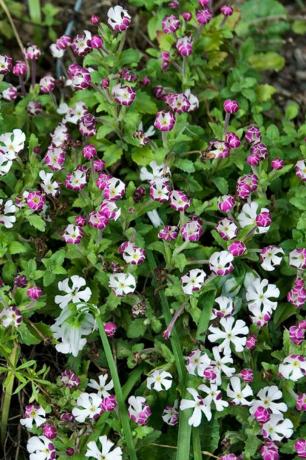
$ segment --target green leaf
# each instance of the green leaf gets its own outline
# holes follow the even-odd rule
[[[136,319],[130,323],[127,330],[127,337],[130,338],[136,338],[144,335],[144,334],[146,327],[143,319]]]
[[[27,247],[21,243],[17,241],[14,241],[9,244],[9,253],[12,254],[16,254],[23,253],[27,252]]]
[[[18,328],[19,329],[17,329],[20,336],[21,342],[22,343],[29,346],[29,345],[33,345],[37,344],[41,342],[41,338],[38,337],[32,334],[27,326],[23,321]]]
[[[34,214],[27,216],[27,219],[31,226],[42,232],[44,232],[46,227],[46,224],[44,220],[38,215]]]
[[[121,157],[123,155],[123,151],[121,147],[118,145],[116,143],[105,148],[103,158],[105,160],[106,164],[106,166],[110,166],[117,162]]]
[[[150,95],[142,91],[139,91],[133,104],[133,110],[143,114],[156,114],[157,110],[157,107],[154,101],[150,96]],[[125,116],[128,117],[128,114]]]
[[[272,95],[276,93],[277,89],[273,86],[268,84],[260,84],[262,85],[258,85],[256,89],[256,93],[259,101],[261,102],[265,102],[271,99]]]
[[[202,309],[198,325],[196,336],[197,340],[201,339],[203,334],[207,331],[208,326],[211,316],[216,294],[215,290],[207,292],[202,295],[201,295],[198,301],[198,304],[201,308]]]
[[[292,29],[294,33],[302,35],[306,34],[306,20],[304,19],[300,19],[302,20],[295,20],[292,25]]]
[[[299,112],[299,105],[297,102],[293,101],[289,101],[286,105],[285,111],[285,115],[288,120],[292,120],[298,116]]]
[[[187,173],[191,173],[195,172],[195,169],[194,162],[190,160],[186,159],[182,159],[178,158],[179,159],[175,159],[174,163],[174,167],[175,167]]]
[[[255,70],[262,71],[272,70],[273,71],[279,71],[285,66],[285,61],[284,57],[279,54],[275,52],[270,51],[265,53],[259,53],[252,55],[249,59],[249,63]]]
[[[220,193],[225,194],[229,193],[228,192],[228,183],[226,179],[222,177],[216,177],[212,178],[212,181],[216,186],[220,192]]]

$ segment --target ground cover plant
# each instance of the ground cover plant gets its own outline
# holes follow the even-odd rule
[[[0,1],[2,32],[0,60],[0,315],[1,442],[3,459],[189,460],[269,460],[306,458],[305,332],[306,204],[306,126],[298,76],[304,74],[300,67],[290,87],[283,87],[282,73],[291,68],[285,44],[304,35],[306,22],[299,1],[293,10],[275,0],[241,2],[132,0],[121,4],[106,2],[98,9],[89,2],[75,2],[75,16],[68,16],[64,5],[39,2]]]

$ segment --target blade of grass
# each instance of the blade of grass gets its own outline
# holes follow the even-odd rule
[[[9,369],[5,380],[3,384],[3,390],[1,409],[1,439],[2,445],[4,445],[6,436],[9,414],[14,383],[16,366],[18,361],[19,353],[19,348],[18,343],[15,343],[12,350],[10,357],[8,361],[9,363]]]
[[[29,14],[32,21],[34,23],[38,25],[42,23],[42,17],[41,4],[40,0],[28,0],[28,4]],[[35,27],[35,40],[36,44],[41,44],[42,39],[41,35],[41,31],[42,32],[40,27]]]

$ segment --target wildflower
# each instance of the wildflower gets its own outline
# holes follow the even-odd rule
[[[220,351],[220,347],[216,346],[212,348],[212,349],[214,360],[210,361],[213,368],[216,373],[216,383],[218,386],[221,385],[222,381],[222,374],[226,375],[226,377],[231,377],[235,372],[235,368],[227,366],[233,363],[233,359],[230,355],[226,354],[222,357]]]
[[[35,404],[30,404],[25,407],[24,417],[20,421],[21,425],[25,426],[28,429],[32,429],[34,423],[37,427],[38,427],[45,423],[46,419],[45,418],[46,413],[44,409],[39,405]]]
[[[290,265],[299,269],[306,269],[306,248],[297,248],[289,253],[289,263]]]
[[[59,190],[59,186],[58,182],[54,181],[52,183],[53,173],[47,173],[43,170],[39,172],[39,177],[40,177],[42,181],[40,185],[45,193],[54,197],[58,194]]]
[[[0,75],[4,75],[8,73],[11,69],[12,67],[13,61],[11,57],[6,55],[0,55]]]
[[[289,334],[291,342],[297,345],[301,345],[303,342],[304,341],[305,329],[300,328],[298,325],[294,325],[289,328]]]
[[[230,252],[226,251],[220,251],[222,252],[217,252],[213,253],[209,259],[209,267],[211,271],[217,275],[222,276],[223,276],[231,272],[234,268],[232,264],[232,262],[234,258],[232,254]]]
[[[284,165],[284,161],[283,160],[279,158],[276,158],[271,161],[271,165],[272,169],[277,170],[278,170],[282,169]]]
[[[175,240],[177,238],[178,234],[178,228],[175,226],[166,226],[160,230],[158,234],[158,238],[167,241]]]
[[[151,410],[149,406],[146,404],[146,400],[144,397],[138,396],[130,396],[128,400],[129,405],[128,409],[128,413],[131,420],[133,420],[136,424],[141,425],[145,425],[147,422],[151,414]]]
[[[263,460],[279,460],[280,457],[279,456],[278,448],[274,442],[270,441],[268,441],[261,447],[260,452],[261,455]]]
[[[143,249],[138,247],[132,243],[130,242],[125,242],[120,245],[118,252],[119,251],[126,263],[128,263],[134,265],[138,265],[144,262],[145,258],[145,253]]]
[[[193,42],[191,37],[185,36],[186,37],[179,38],[176,43],[176,48],[181,57],[187,57],[192,54]]]
[[[150,137],[154,136],[155,132],[154,128],[155,127],[151,126],[145,131],[144,131],[142,122],[141,122],[138,127],[137,131],[134,132],[133,135],[136,139],[138,139],[140,145],[145,145],[149,143],[150,141]]]
[[[238,232],[238,228],[236,224],[230,219],[226,218],[223,218],[217,223],[216,230],[219,234],[224,240],[229,240],[235,238]]]
[[[116,201],[120,199],[124,196],[126,187],[124,183],[124,182],[117,178],[113,177],[111,177],[106,183],[104,190],[104,198],[107,200],[112,201]]]
[[[90,31],[84,29],[83,33],[77,34],[73,39],[71,45],[70,45],[73,52],[76,56],[80,56],[83,57],[87,55],[88,53],[92,51],[91,43],[92,35]]]
[[[79,386],[80,382],[80,379],[73,371],[69,370],[65,370],[61,373],[61,377],[60,377],[62,384],[68,388],[73,388]]]
[[[25,50],[25,55],[28,60],[32,60],[34,61],[38,60],[41,55],[41,50],[35,45],[29,45]]]
[[[26,138],[24,133],[19,129],[15,129],[11,132],[8,132],[0,135],[0,175],[8,173],[12,165],[13,160],[16,158],[18,153],[23,150]]]
[[[289,409],[286,404],[282,402],[275,402],[282,398],[282,393],[277,386],[273,385],[274,386],[268,386],[261,389],[257,394],[257,399],[253,399],[250,409],[250,413],[253,415],[259,407],[262,407],[269,410],[271,413],[281,415]]]
[[[12,200],[8,200],[4,203],[4,199],[0,199],[0,225],[2,224],[6,228],[12,228],[14,223],[16,222],[16,218],[15,214],[16,210],[16,206],[14,205]]]
[[[26,197],[26,200],[27,204],[34,212],[42,210],[45,204],[45,196],[39,191],[32,191],[34,192],[29,192]]]
[[[235,204],[235,198],[231,195],[224,195],[218,199],[218,207],[220,211],[226,213],[230,212],[233,208]]]
[[[254,335],[251,335],[247,337],[246,344],[246,348],[250,350],[254,349],[256,347],[257,339]]]
[[[18,96],[18,92],[17,88],[11,85],[2,91],[2,98],[8,101],[12,101],[16,100]],[[1,73],[1,67],[0,68],[0,75]],[[0,57],[1,59],[1,55]],[[1,62],[0,65],[1,66]]]
[[[299,439],[295,442],[294,447],[298,457],[301,458],[306,458],[306,440],[304,439]]]
[[[235,321],[233,317],[227,318],[221,318],[220,322],[220,326],[222,326],[222,329],[211,325],[209,328],[210,333],[208,336],[208,340],[213,343],[217,341],[222,340],[219,346],[222,351],[223,349],[225,354],[231,354],[230,344],[232,343],[234,347],[236,352],[242,352],[246,342],[246,335],[248,334],[249,330],[244,321],[240,320]]]
[[[29,460],[54,460],[56,457],[56,453],[54,445],[50,441],[47,437],[43,436],[33,436],[28,440],[27,445],[27,450],[30,455]]]
[[[223,5],[220,9],[220,12],[226,17],[231,16],[233,13],[233,8],[231,6],[227,5]]]
[[[264,425],[263,423],[262,432],[263,436],[272,440],[273,441],[280,441],[284,438],[290,438],[293,433],[293,425],[290,419],[284,419],[282,415],[272,414],[269,420]]]
[[[69,224],[65,229],[63,236],[64,241],[69,244],[79,244],[83,236],[83,232],[81,227],[77,225]]]
[[[9,327],[10,326],[17,327],[21,324],[22,320],[22,316],[20,311],[17,307],[13,306],[12,307],[8,307],[3,309],[0,313],[0,324],[5,328]]]
[[[228,99],[224,101],[224,108],[225,112],[231,114],[236,113],[239,109],[239,105],[237,101],[236,100],[232,100]]]
[[[159,130],[167,132],[172,130],[175,124],[175,116],[172,112],[166,111],[161,111],[156,114],[156,118],[154,123],[154,127]]]
[[[112,337],[114,336],[116,332],[118,327],[117,327],[116,323],[112,322],[106,322],[104,325],[104,329],[106,334],[108,337]]]
[[[165,423],[170,426],[174,426],[177,425],[179,417],[179,413],[177,409],[178,405],[178,401],[175,401],[174,405],[172,406],[166,406],[162,414],[162,418]]]
[[[27,111],[29,114],[30,115],[34,116],[38,115],[43,112],[43,107],[40,102],[34,101],[30,101],[27,106]]]
[[[188,421],[188,425],[196,427],[200,425],[203,413],[206,416],[207,420],[211,420],[211,412],[210,408],[204,398],[201,397],[196,389],[188,387],[187,389],[188,393],[192,396],[193,399],[182,399],[180,405],[180,410],[193,409],[193,412],[191,416]]]
[[[87,172],[80,169],[76,169],[76,170],[66,176],[65,183],[66,188],[75,191],[79,191],[83,189],[86,185],[87,181],[86,173]]]
[[[265,159],[266,158],[268,154],[268,150],[266,145],[260,142],[259,142],[252,145],[250,150],[252,155],[256,156],[260,161]]]
[[[250,405],[251,403],[250,401],[245,398],[249,398],[248,397],[253,395],[253,392],[251,388],[247,383],[243,389],[241,386],[241,381],[238,376],[234,376],[230,378],[230,383],[227,387],[227,396],[231,398],[233,403],[237,405]]]
[[[55,170],[53,171],[61,170],[65,161],[65,150],[62,148],[56,148],[51,145],[48,148],[47,152],[43,160],[46,165],[50,167],[50,169]]]
[[[77,304],[83,302],[88,302],[91,296],[91,290],[89,287],[85,287],[85,289],[81,289],[86,285],[86,280],[78,275],[74,275],[69,278],[63,280],[58,283],[58,289],[64,292],[64,295],[55,295],[55,303],[59,305],[63,309],[70,303]]]
[[[169,15],[171,16],[165,16],[163,20],[162,21],[162,28],[163,32],[167,34],[175,32],[180,26],[180,22],[178,18],[174,15]]]
[[[200,269],[193,269],[188,272],[188,273],[181,277],[182,287],[183,290],[185,294],[192,295],[193,293],[194,292],[200,290],[204,282],[206,275],[204,271]]]
[[[172,385],[172,375],[168,372],[161,370],[155,370],[148,376],[147,381],[147,388],[150,389],[154,388],[153,389],[158,392],[165,390],[167,391]]]
[[[187,358],[187,362],[186,367],[189,374],[194,375],[198,375],[202,377],[204,373],[205,369],[206,369],[210,366],[211,362],[211,361],[207,354],[202,352],[201,350],[197,349],[198,350],[193,350]]]
[[[304,182],[306,181],[306,164],[305,160],[300,160],[296,163],[295,168],[296,176]]]
[[[42,296],[43,292],[41,288],[37,286],[33,286],[27,289],[27,296],[32,300],[37,300]]]
[[[102,412],[111,412],[115,410],[117,406],[117,401],[115,396],[114,395],[110,395],[110,396],[103,398],[102,401],[101,405],[100,405]]]
[[[296,401],[296,406],[295,406],[298,411],[302,411],[305,412],[306,410],[306,393],[300,393],[302,394],[298,394]]]
[[[127,273],[114,273],[116,274],[111,274],[109,280],[109,287],[114,291],[115,295],[120,296],[126,295],[135,291],[136,287],[136,281],[135,277],[131,274]]]
[[[226,158],[230,155],[230,151],[229,147],[224,141],[214,140],[209,142],[208,147],[206,153],[206,157],[209,159],[217,159],[221,158],[222,159]]]
[[[40,92],[44,94],[48,94],[53,92],[55,88],[56,82],[55,78],[52,75],[48,74],[41,78],[39,82],[40,90]]]
[[[239,147],[241,143],[240,139],[239,138],[235,133],[231,132],[227,132],[225,138],[225,142],[228,146],[231,149],[235,149]]]
[[[218,305],[218,308],[213,308],[211,319],[226,317],[231,316],[233,312],[233,302],[232,298],[224,296],[221,296],[217,298],[216,297],[215,301]]]
[[[297,278],[294,283],[294,285],[292,289],[288,292],[287,297],[288,302],[289,302],[293,305],[298,308],[301,308],[304,304],[306,300],[306,291],[303,279]]]
[[[221,412],[230,404],[222,399],[222,393],[218,388],[218,386],[214,383],[210,383],[210,384],[209,388],[206,384],[202,384],[197,388],[200,390],[206,393],[207,395],[205,398],[205,403],[210,410],[212,402],[214,402],[215,407],[218,412]],[[211,412],[210,414],[210,418],[208,418],[209,421],[211,418]]]
[[[249,382],[249,383],[253,381],[254,379],[254,374],[252,369],[242,369],[239,375],[244,382]]]
[[[131,21],[131,17],[125,9],[118,5],[116,5],[116,6],[109,9],[107,15],[108,19],[108,23],[111,27],[113,30],[121,32],[126,30],[129,26]]]
[[[296,355],[292,354],[292,355],[287,356],[279,366],[279,373],[286,379],[294,381],[298,381],[304,377],[306,372],[306,363],[305,358],[301,355]]]
[[[75,63],[70,65],[67,70],[68,78],[66,84],[70,85],[74,88],[72,89],[81,90],[90,87],[91,83],[91,79],[90,72],[85,68]]]
[[[12,71],[15,76],[17,76],[22,77],[26,75],[27,71],[27,66],[26,62],[19,60],[17,60],[14,65]]]
[[[101,448],[99,448],[97,443],[93,441],[87,442],[87,450],[85,454],[86,457],[93,458],[99,460],[103,459],[104,460],[122,460],[122,449],[119,447],[115,447],[113,450],[114,443],[108,439],[106,435],[98,437]]]
[[[102,400],[99,394],[93,393],[88,393],[84,392],[80,394],[77,400],[76,407],[72,408],[72,413],[76,421],[80,423],[84,423],[87,418],[91,419],[95,419],[99,415],[101,411],[100,405]]]
[[[257,225],[256,219],[258,214],[259,214],[258,210],[259,206],[257,202],[254,201],[250,203],[245,203],[242,208],[242,210],[238,216],[238,220],[241,227],[242,228],[247,227],[245,226],[253,225],[257,227],[256,232],[260,234],[265,233],[269,230],[269,226],[263,226]],[[260,209],[260,213],[265,212],[269,213],[269,210],[265,208]]]
[[[158,165],[155,161],[151,161],[149,165],[149,170],[148,167],[141,167],[140,172],[140,179],[142,180],[146,180],[150,182],[153,180],[160,178],[166,177],[170,175],[170,170],[168,166],[164,164],[162,164]]]
[[[247,250],[247,248],[245,244],[241,241],[236,241],[232,243],[228,246],[228,248],[229,252],[235,257],[241,256],[245,254]]]
[[[119,83],[119,84],[115,85],[112,90],[112,95],[117,103],[124,106],[130,106],[133,102],[136,96],[136,94],[135,90],[131,87],[126,85],[124,86]]]
[[[202,224],[200,220],[198,219],[194,219],[184,224],[181,228],[181,233],[184,240],[185,241],[198,241],[201,237],[203,233]]]
[[[281,257],[284,253],[283,249],[279,247],[270,245],[265,247],[260,250],[260,258],[261,266],[264,270],[269,271],[273,271],[276,267],[280,265],[282,260],[282,257]]]
[[[55,426],[53,424],[47,423],[48,424],[44,424],[42,428],[43,430],[43,434],[47,439],[51,440],[56,438],[57,434],[57,430]]]
[[[275,310],[277,306],[277,302],[271,301],[270,298],[278,298],[280,294],[279,289],[273,284],[269,284],[268,280],[266,279],[261,280],[259,277],[251,277],[250,280],[246,279],[246,297],[248,304],[249,309],[252,311],[253,308],[265,307],[269,310]]]
[[[111,380],[107,383],[108,378],[108,374],[106,372],[106,374],[98,376],[99,383],[98,381],[98,384],[95,380],[91,379],[89,380],[88,387],[92,388],[97,391],[98,396],[102,397],[100,398],[105,398],[111,395],[111,393],[109,393],[109,390],[112,390],[114,386],[112,380]]]
[[[164,100],[169,107],[176,113],[181,113],[188,112],[190,108],[190,103],[187,97],[183,94],[169,93],[171,94],[166,95],[164,99]]]
[[[262,406],[258,406],[253,415],[257,422],[261,423],[262,424],[267,422],[270,418],[270,413],[267,409]]]
[[[196,13],[196,18],[199,24],[202,25],[209,23],[213,16],[213,15],[210,9],[205,8],[207,9],[198,10]]]
[[[242,176],[238,179],[236,187],[236,191],[238,195],[241,199],[246,199],[250,196],[252,192],[256,191],[258,186],[258,177],[254,174],[247,174],[249,175]],[[263,209],[264,211],[268,211],[267,209]],[[254,216],[254,219],[256,219],[256,216]]]
[[[164,178],[157,178],[159,179],[152,180],[150,184],[150,196],[154,201],[165,202],[169,200],[170,194],[170,185],[168,179]]]

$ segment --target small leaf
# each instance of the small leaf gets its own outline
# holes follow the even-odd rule
[[[211,317],[213,304],[214,304],[216,294],[215,290],[203,294],[199,299],[198,304],[202,309],[198,325],[196,337],[198,341],[201,337],[207,330],[209,322]]]
[[[44,232],[46,227],[46,224],[44,220],[38,215],[34,214],[27,216],[27,219],[31,226],[42,232]]]
[[[250,56],[249,61],[250,65],[256,70],[261,71],[265,71],[269,70],[274,71],[279,71],[285,66],[285,61],[284,57],[277,53],[273,51],[265,53],[258,53]]]

